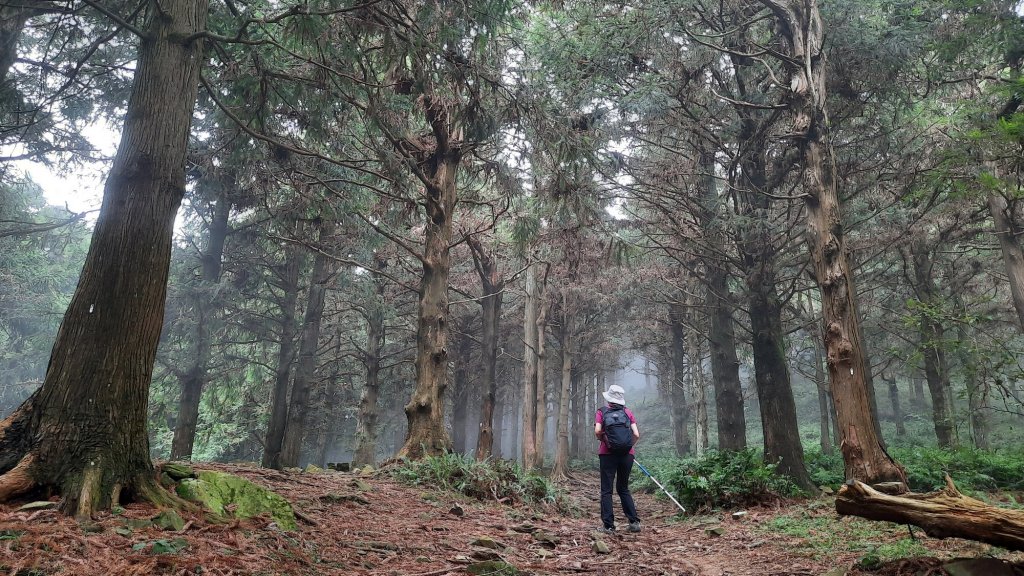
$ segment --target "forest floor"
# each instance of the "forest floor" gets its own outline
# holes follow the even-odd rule
[[[265,517],[224,524],[207,524],[200,515],[183,514],[186,525],[175,533],[133,521],[151,518],[158,512],[146,505],[132,505],[82,525],[52,509],[18,510],[18,503],[0,506],[0,575],[39,576],[54,574],[109,575],[266,575],[371,574],[402,576],[464,575],[482,560],[498,557],[525,573],[544,574],[752,576],[813,575],[944,575],[940,559],[990,557],[1021,561],[1024,556],[961,540],[910,539],[907,527],[836,517],[829,500],[783,502],[751,510],[737,521],[728,513],[679,519],[671,502],[646,494],[635,495],[644,526],[642,533],[599,536],[597,475],[580,473],[565,486],[576,502],[576,514],[562,514],[549,507],[508,506],[497,502],[479,502],[455,494],[400,484],[381,474],[328,473],[312,474],[274,471],[239,465],[199,464],[198,468],[233,472],[286,496],[300,513],[298,531],[284,532]],[[913,559],[886,560],[893,550],[915,553]],[[598,537],[607,544],[607,553],[595,550]],[[872,570],[858,568],[857,563],[876,561]],[[512,574],[492,566],[483,573]],[[998,574],[988,568],[976,574]],[[722,527],[720,536],[709,529]]]

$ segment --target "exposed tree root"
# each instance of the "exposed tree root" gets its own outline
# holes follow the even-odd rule
[[[894,522],[919,526],[930,536],[937,538],[957,537],[995,545],[1012,550],[1024,550],[1024,511],[999,508],[961,494],[947,474],[945,489],[927,494],[907,494],[896,496],[885,494],[861,482],[851,481],[841,488],[836,500],[836,509],[839,514],[860,516],[868,519]]]
[[[32,478],[29,471],[34,461],[34,455],[30,454],[23,457],[15,467],[0,476],[0,501],[4,501],[11,498],[28,492],[35,487],[35,483]]]

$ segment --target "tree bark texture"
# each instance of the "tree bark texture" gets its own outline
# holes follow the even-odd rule
[[[572,336],[574,319],[568,309],[568,304],[563,297],[563,305],[562,324],[559,331],[560,339],[561,372],[559,406],[556,424],[557,430],[557,439],[554,463],[551,474],[552,478],[564,478],[568,476],[569,450],[569,411],[573,365]]]
[[[861,347],[860,324],[855,312],[856,293],[844,233],[834,155],[829,139],[825,89],[826,65],[823,44],[824,29],[816,0],[760,0],[775,15],[790,83],[786,99],[792,118],[791,134],[802,157],[807,230],[806,237],[817,283],[821,292],[827,367],[841,433],[841,445],[847,477],[870,483],[893,481],[906,482],[905,471],[886,453],[872,417],[869,392],[864,372],[865,358]]]
[[[201,39],[183,41],[206,28],[207,0],[164,0],[158,7],[151,1],[145,37],[141,42],[121,140],[105,185],[103,200],[79,282],[55,340],[43,385],[0,426],[0,501],[36,487],[52,489],[63,496],[61,510],[84,518],[117,502],[122,494],[160,502],[166,500],[155,483],[147,433],[148,392],[163,319],[174,219],[185,190],[184,162],[203,51]]]
[[[463,155],[458,142],[462,136],[454,127],[454,122],[445,103],[425,97],[424,112],[433,130],[435,142],[430,153],[421,164],[426,216],[423,250],[421,257],[423,273],[419,288],[417,328],[417,350],[415,363],[416,387],[405,409],[408,425],[407,440],[396,456],[412,458],[440,454],[451,449],[451,441],[445,426],[443,399],[447,381],[448,358],[450,245],[452,241],[453,217],[457,199],[457,173]]]
[[[945,350],[946,345],[944,329],[941,318],[942,297],[939,293],[932,274],[931,250],[923,238],[919,237],[910,244],[914,267],[915,289],[920,308],[919,320],[921,345],[928,388],[931,396],[934,428],[939,447],[952,447],[954,443],[952,412],[948,399],[948,394],[950,387],[949,371]]]
[[[285,260],[280,267],[277,282],[282,293],[278,298],[280,310],[279,335],[279,345],[274,386],[272,391],[270,415],[262,461],[262,467],[277,469],[283,468],[282,451],[288,412],[288,395],[292,367],[295,361],[296,312],[299,290],[299,277],[303,262],[302,248],[294,244],[289,244],[285,249],[284,256]]]
[[[317,354],[319,348],[321,328],[328,285],[334,274],[335,261],[320,249],[314,258],[303,321],[300,334],[298,359],[292,384],[281,458],[283,467],[299,466],[308,417],[311,391],[315,383],[316,374]],[[321,245],[330,240],[334,234],[334,222],[327,220],[322,220],[319,225],[318,236]]]
[[[498,349],[501,312],[505,281],[493,253],[487,251],[475,236],[467,236],[476,271],[481,281],[483,296],[481,301],[482,315],[481,361],[483,366],[483,381],[481,385],[481,404],[479,428],[476,452],[476,459],[481,461],[490,457],[494,448],[495,438],[495,427],[494,418],[497,389],[497,353]]]
[[[988,199],[988,207],[993,220],[994,232],[998,239],[1004,264],[1009,281],[1013,303],[1018,316],[1019,327],[1024,331],[1024,252],[1021,247],[1018,238],[1020,231],[1005,197],[997,193],[992,193]]]
[[[538,333],[537,318],[538,314],[537,279],[539,264],[532,263],[526,268],[524,314],[524,355],[522,412],[521,445],[523,466],[526,471],[533,470],[537,464],[536,423],[538,419],[537,408],[537,392],[538,372],[537,351]]]
[[[570,389],[571,405],[570,409],[571,417],[571,436],[570,459],[578,458],[582,455],[585,442],[584,434],[587,430],[587,417],[584,393],[582,389],[582,373],[578,370],[578,365],[574,365],[572,371]]]
[[[676,453],[680,457],[686,456],[690,450],[690,441],[687,421],[689,414],[685,392],[685,385],[687,370],[686,354],[687,350],[687,343],[685,322],[686,310],[680,303],[672,303],[670,311],[670,326],[672,337],[672,348],[673,376],[670,394],[671,409],[670,413]]]
[[[840,489],[836,502],[836,508],[839,514],[857,516],[869,519],[919,526],[930,536],[936,538],[958,537],[986,543],[1012,550],[1024,550],[1024,511],[996,507],[961,494],[947,475],[945,489],[930,494],[910,494],[895,496],[882,493],[861,482],[849,482]]]
[[[546,447],[545,443],[548,418],[547,401],[546,370],[547,349],[546,344],[547,321],[548,307],[546,303],[546,267],[545,273],[538,278],[537,307],[537,340],[536,345],[537,355],[536,418],[535,423],[536,429],[534,438],[536,443],[535,454],[535,467],[541,469],[544,465]]]
[[[830,426],[831,412],[831,404],[829,396],[824,364],[823,346],[820,335],[817,330],[813,330],[811,336],[814,352],[813,356],[814,364],[814,380],[817,391],[819,407],[819,418],[820,446],[823,454],[831,454],[833,450],[832,438]]]
[[[220,193],[215,201],[212,217],[208,229],[206,246],[201,256],[201,273],[194,293],[195,327],[195,339],[193,343],[193,365],[181,376],[181,394],[170,456],[171,461],[191,459],[199,414],[202,392],[206,382],[209,362],[212,352],[211,325],[214,321],[215,287],[220,280],[224,248],[228,233],[231,204],[226,198],[226,194]]]
[[[695,455],[700,456],[707,452],[709,441],[707,399],[702,350],[703,346],[703,336],[695,331],[691,333],[688,346],[690,371],[694,393],[693,402],[695,410]],[[696,313],[691,316],[695,322],[700,318]]]

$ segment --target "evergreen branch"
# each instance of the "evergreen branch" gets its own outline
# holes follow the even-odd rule
[[[141,39],[146,39],[149,35],[115,13],[94,0],[82,0],[85,4],[92,7],[106,16],[122,27],[130,31]]]

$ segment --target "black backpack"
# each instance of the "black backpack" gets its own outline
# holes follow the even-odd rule
[[[623,407],[601,407],[602,427],[605,441],[611,453],[616,454],[627,454],[631,450],[634,440],[631,428],[631,421]]]

